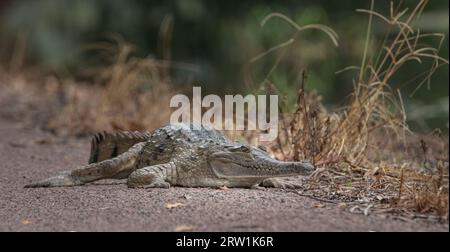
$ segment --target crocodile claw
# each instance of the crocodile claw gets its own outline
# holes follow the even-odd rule
[[[145,189],[152,188],[168,188],[166,189],[170,188],[170,183],[163,181],[157,181],[159,182],[154,182],[148,185],[145,185],[144,187]]]
[[[268,178],[270,179],[265,179],[261,184],[262,187],[283,188],[281,189],[295,189],[303,187],[300,184],[293,181],[290,181],[286,179],[276,178]]]

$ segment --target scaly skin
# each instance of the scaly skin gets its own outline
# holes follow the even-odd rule
[[[126,132],[117,134],[100,133],[93,138],[89,164],[70,171],[63,172],[53,177],[25,186],[26,187],[43,187],[76,186],[106,178],[121,179],[126,178],[128,186],[132,188],[150,188],[154,187],[165,188],[172,186],[199,187],[216,187],[220,186],[235,187],[255,187],[259,186],[270,187],[293,187],[297,185],[290,183],[285,183],[276,177],[308,175],[315,169],[308,161],[294,162],[284,162],[273,159],[262,149],[230,141],[219,132],[202,126],[197,130],[192,130],[193,125],[181,124],[172,124],[157,130],[153,133]]]

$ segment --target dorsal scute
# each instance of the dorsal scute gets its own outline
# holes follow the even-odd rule
[[[223,143],[230,142],[220,132],[208,126],[191,124],[175,123],[177,124],[170,124],[160,129],[163,132],[169,137],[174,140],[179,139],[185,140],[191,142],[212,142]]]
[[[170,124],[158,129],[152,133],[147,132],[125,131],[112,133],[104,132],[97,133],[92,139],[89,163],[94,163],[115,157],[126,151],[136,143],[150,141],[156,144],[165,144],[166,140],[173,141],[183,141],[200,144],[207,143],[213,143],[222,144],[231,143],[218,131],[208,126],[189,124],[177,123],[175,124]]]
[[[94,163],[98,162],[115,157],[126,151],[130,148],[135,144],[141,142],[147,141],[152,135],[148,132],[126,131],[111,133],[104,131],[95,134],[91,141],[91,148],[89,160],[89,163]]]

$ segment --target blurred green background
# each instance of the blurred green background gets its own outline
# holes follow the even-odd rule
[[[19,37],[25,37],[28,44],[27,64],[58,73],[76,72],[76,69],[98,63],[97,54],[82,52],[81,48],[90,43],[105,40],[112,34],[120,35],[124,40],[136,46],[135,55],[192,64],[194,68],[179,68],[171,70],[173,86],[191,82],[202,85],[204,93],[236,93],[253,83],[258,86],[279,56],[281,61],[270,78],[280,90],[288,94],[290,99],[294,99],[299,73],[306,68],[309,74],[308,87],[317,90],[328,107],[340,106],[352,88],[352,80],[358,75],[352,70],[338,75],[334,73],[350,65],[360,65],[362,57],[367,26],[367,14],[355,12],[357,8],[369,9],[369,1],[353,0],[336,1],[300,0],[272,1],[243,1],[171,0],[167,1],[111,0],[0,0],[0,59],[4,62],[10,62],[11,52]],[[412,97],[407,96],[415,89],[417,83],[402,84],[414,77],[431,63],[425,62],[421,65],[414,63],[409,64],[395,78],[397,87],[402,88],[413,127],[423,129],[440,128],[448,132],[448,101],[449,84],[448,65],[439,68],[432,80],[430,89],[425,85]],[[285,22],[278,19],[272,20],[262,29],[259,22],[271,12],[280,12],[291,18],[299,25],[318,23],[328,25],[339,34],[339,47],[335,47],[324,33],[314,31],[301,33],[296,41],[284,53],[277,51],[252,64],[248,63],[253,57],[275,45],[284,42],[293,36],[295,30]],[[420,22],[416,24],[424,32],[448,34],[448,0],[434,0],[429,3]],[[389,1],[375,1],[376,11],[389,14]],[[376,22],[374,28],[377,38],[381,40],[385,32],[380,22]],[[441,49],[441,56],[448,59],[448,38]],[[394,1],[412,9],[418,1]]]

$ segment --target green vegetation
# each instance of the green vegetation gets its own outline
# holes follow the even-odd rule
[[[180,86],[190,82],[202,85],[204,90],[211,92],[234,93],[243,87],[258,86],[265,78],[275,62],[279,63],[269,78],[280,90],[291,94],[301,71],[307,68],[309,75],[309,88],[317,90],[328,107],[340,106],[343,100],[352,90],[351,80],[355,72],[334,73],[348,66],[358,65],[363,54],[368,14],[354,11],[358,9],[369,9],[369,1],[320,2],[307,0],[299,1],[288,0],[279,2],[267,1],[213,1],[195,0],[187,1],[177,0],[170,1],[48,0],[35,1],[7,1],[1,6],[0,27],[1,45],[3,49],[0,53],[3,61],[11,61],[11,49],[18,44],[18,40],[26,38],[28,53],[26,59],[27,64],[36,64],[61,74],[80,73],[79,69],[104,63],[104,58],[94,51],[84,49],[100,41],[107,41],[113,36],[120,36],[135,47],[132,55],[189,64],[189,67],[171,65],[171,84]],[[427,130],[437,128],[448,132],[448,110],[442,107],[448,104],[448,65],[439,68],[434,75],[430,87],[424,85],[410,98],[418,84],[411,80],[432,62],[427,60],[421,64],[410,62],[393,79],[391,84],[395,88],[402,87],[406,109],[413,112],[411,116],[412,126]],[[414,25],[424,33],[448,33],[448,1],[430,1],[419,22]],[[264,17],[273,12],[282,13],[300,25],[318,23],[330,26],[339,36],[339,47],[335,47],[321,32],[311,30],[296,34],[295,28],[280,19],[273,19],[262,28],[260,24]],[[289,53],[279,50],[252,64],[251,59],[272,47],[295,36],[295,41],[285,48]],[[387,29],[380,18],[373,18],[373,35],[375,40],[383,41]],[[389,13],[390,5],[387,1],[376,4],[375,10],[381,13]],[[425,114],[416,108],[429,104],[434,112]],[[370,44],[368,54],[372,56],[380,50],[375,44]],[[448,55],[448,39],[442,45],[440,55]],[[415,5],[418,1],[402,1],[400,8]],[[295,102],[295,94],[288,97],[291,105]],[[437,47],[436,41],[423,41]]]

